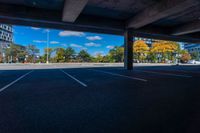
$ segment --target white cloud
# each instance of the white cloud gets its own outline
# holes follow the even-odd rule
[[[86,37],[88,40],[93,41],[98,40],[102,40],[102,37],[98,36],[90,36]]]
[[[84,50],[88,49],[80,45],[76,44],[70,44],[71,47],[79,48],[82,49],[86,49]]]
[[[35,27],[31,27],[31,29],[36,30],[40,30],[42,28]]]
[[[76,44],[70,44],[71,47],[82,48],[83,46]]]
[[[111,45],[109,45],[105,48],[112,49],[115,47]]]
[[[46,41],[42,40],[33,40],[34,43],[46,43]]]
[[[85,43],[85,46],[92,47],[98,47],[102,45],[95,43],[91,42],[89,43]]]
[[[50,41],[50,44],[59,44],[59,42],[57,41]]]
[[[84,32],[68,31],[61,31],[60,33],[59,31],[59,36],[63,37],[66,36],[74,36],[81,37],[85,35]]]

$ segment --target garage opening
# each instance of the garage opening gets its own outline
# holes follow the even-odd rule
[[[0,0],[0,132],[5,133],[40,133],[44,132],[75,133],[163,133],[187,133],[200,132],[199,124],[200,120],[199,94],[200,70],[199,57],[200,29],[199,16],[200,4],[199,0],[106,0],[14,0]]]

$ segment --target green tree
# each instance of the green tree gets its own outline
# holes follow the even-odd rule
[[[94,59],[94,62],[104,62],[104,56],[101,55],[103,54],[98,53]]]
[[[78,54],[77,57],[78,61],[83,62],[90,62],[91,61],[91,57],[89,53],[85,50],[81,50]]]
[[[56,61],[61,63],[65,62],[65,49],[63,48],[57,48],[56,51]]]
[[[13,44],[11,44],[10,47],[5,50],[6,60],[8,62],[24,62],[25,58],[25,57],[27,54],[25,47],[19,45]]]
[[[117,46],[115,47],[109,51],[108,56],[108,57],[110,60],[110,62],[123,62],[124,58],[124,48],[122,47]]]
[[[19,49],[21,50],[17,53],[17,56],[18,62],[23,63],[25,62],[26,54],[27,56],[27,51],[23,49]]]
[[[195,60],[199,60],[199,53],[196,51],[190,53],[191,57],[191,59]]]
[[[30,62],[35,63],[36,61],[36,57],[39,53],[39,49],[34,45],[30,44],[31,45],[28,45],[26,49],[27,51],[28,56],[27,61]]]
[[[66,48],[64,55],[65,59],[65,63],[66,62],[72,61],[75,57],[75,53],[76,54],[74,49],[70,47]]]

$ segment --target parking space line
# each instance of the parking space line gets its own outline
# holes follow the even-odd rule
[[[146,81],[148,80],[144,79],[133,77],[128,76],[115,73],[104,71],[100,70],[88,69],[89,70],[90,70],[103,73],[111,75],[116,76],[122,77],[134,80],[140,80],[138,81],[148,82]]]
[[[87,87],[87,85],[74,77],[61,69],[59,70],[64,73],[64,74],[68,76],[80,84],[85,87]]]
[[[187,70],[189,71],[185,70],[174,70],[174,71],[187,73],[193,73],[200,74],[200,72],[193,71]]]
[[[135,71],[149,73],[158,74],[165,75],[178,77],[191,78],[192,76],[187,75],[183,75],[170,73],[166,73],[160,72],[151,71],[137,70],[133,70]]]
[[[32,72],[34,71],[32,70],[33,71],[29,71],[29,72],[25,74],[13,81],[2,88],[1,87],[0,92],[4,91],[6,89],[14,84],[20,80],[25,77]]]

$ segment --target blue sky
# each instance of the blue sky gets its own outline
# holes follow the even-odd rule
[[[83,49],[87,50],[91,55],[94,55],[98,53],[105,54],[107,54],[109,50],[115,46],[119,46],[123,45],[123,36],[119,36],[103,34],[99,34],[84,32],[79,32],[60,30],[50,29],[49,36],[49,47],[53,48],[60,47],[66,48],[67,47],[72,47],[78,52]],[[47,44],[47,29],[32,27],[17,26],[13,26],[14,32],[14,42],[17,44],[23,45],[25,46],[29,44],[33,44],[37,46],[40,50],[40,52],[41,56],[44,52],[44,48],[46,48]]]

